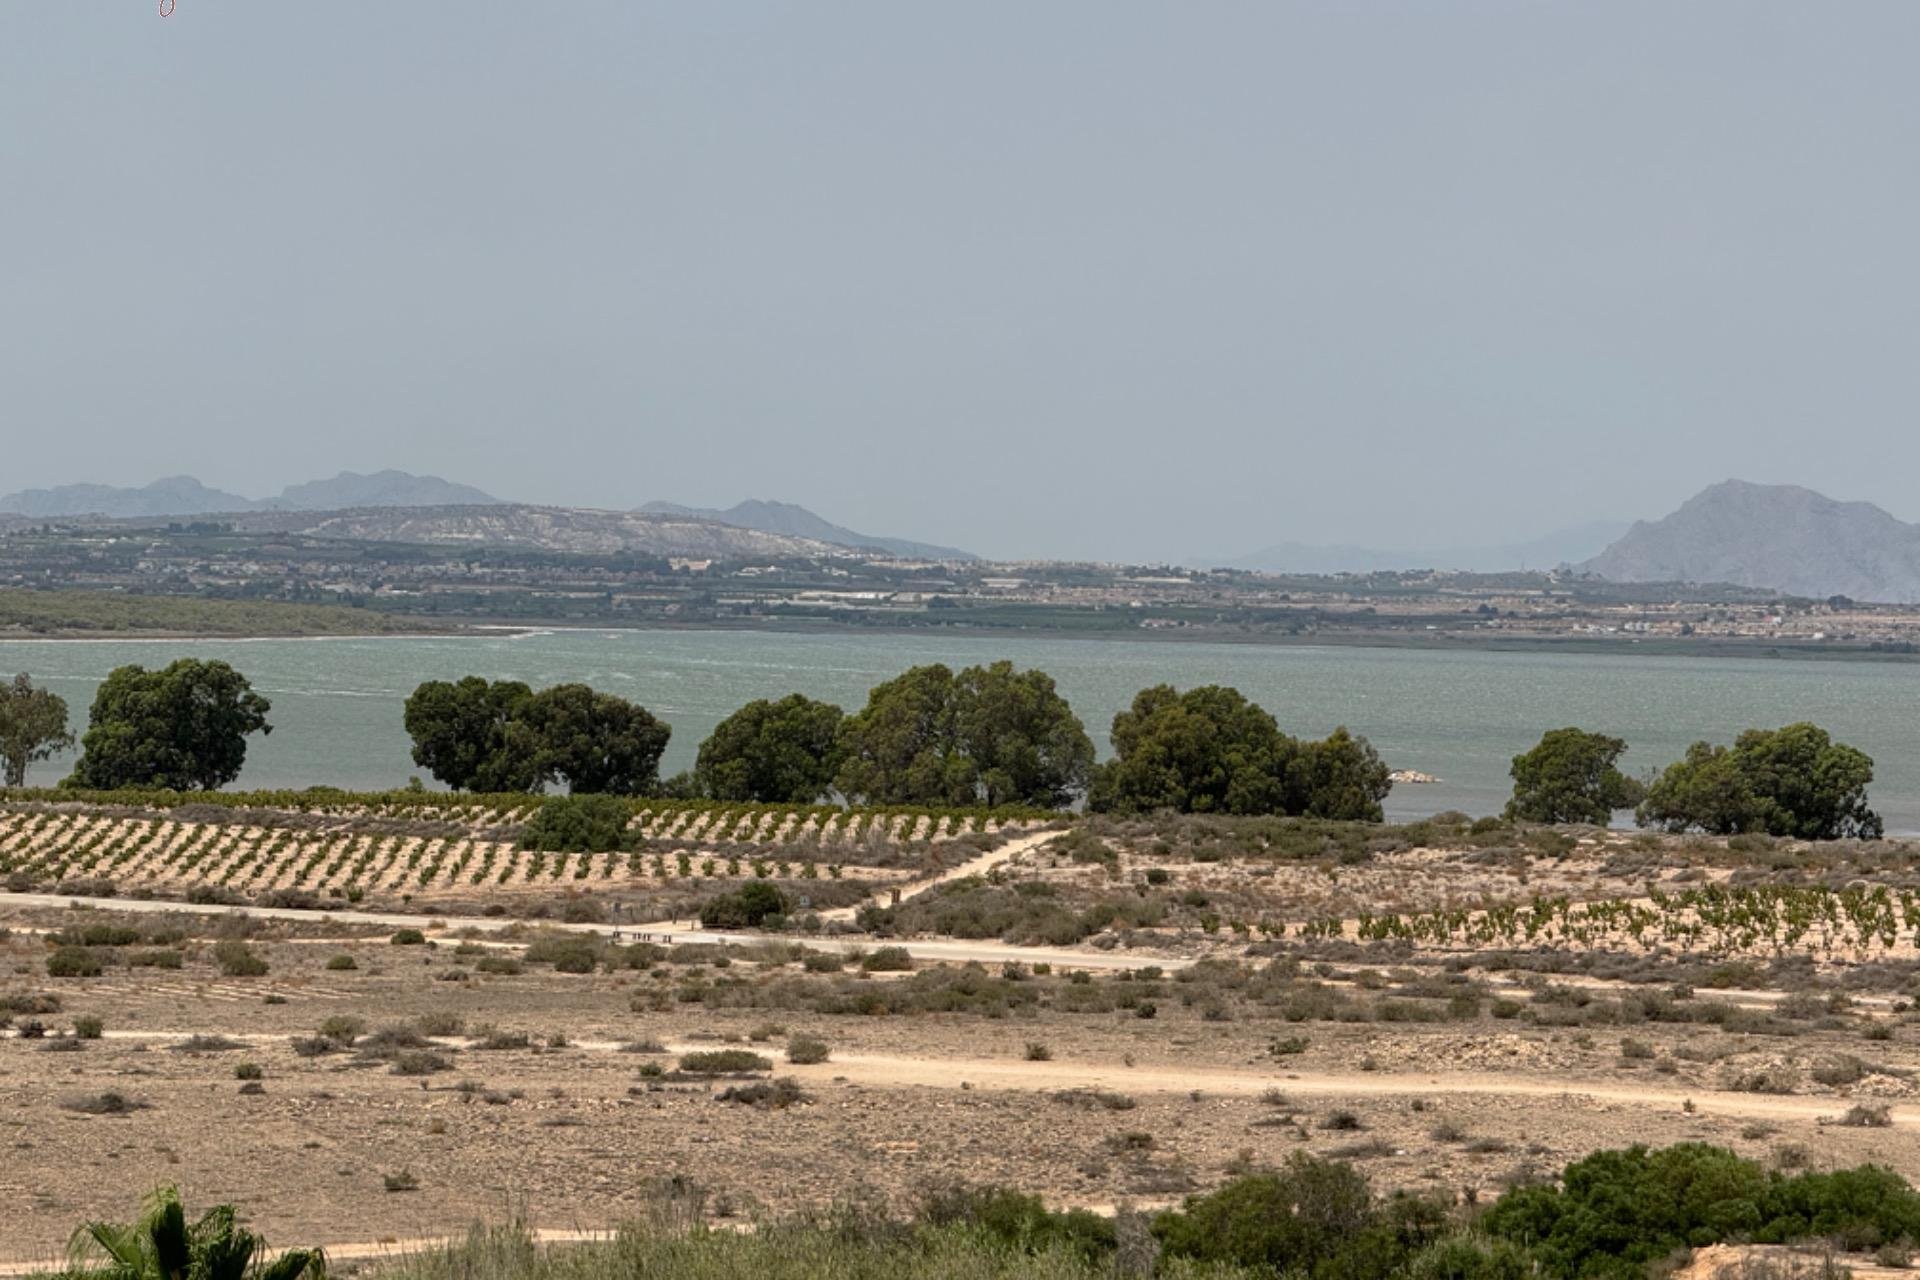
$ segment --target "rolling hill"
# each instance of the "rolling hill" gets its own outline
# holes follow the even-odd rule
[[[85,483],[26,490],[0,496],[0,512],[44,519],[93,515],[120,518],[196,516],[266,510],[330,510],[354,508],[497,504],[501,501],[477,489],[436,478],[387,469],[370,475],[344,471],[332,478],[290,485],[275,497],[257,500],[209,487],[190,475],[166,478],[141,487],[120,487]]]
[[[802,506],[778,501],[748,500],[723,510],[696,508],[663,501],[650,502],[639,508],[641,513],[692,517],[763,532],[806,538],[850,548],[882,550],[902,559],[971,560],[979,558],[972,553],[953,548],[906,539],[860,533],[828,521]]]

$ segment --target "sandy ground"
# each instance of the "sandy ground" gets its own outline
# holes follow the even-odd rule
[[[1694,1026],[1587,1031],[1490,1022],[1433,1025],[1288,1023],[1250,1009],[1217,1023],[1169,998],[1156,1019],[1045,1008],[1009,1015],[828,1016],[787,1010],[630,1007],[655,979],[629,973],[442,979],[457,964],[449,949],[397,948],[383,940],[257,942],[273,971],[260,979],[222,979],[203,955],[178,972],[110,970],[100,978],[53,981],[35,971],[46,942],[19,931],[4,944],[5,991],[55,991],[63,1009],[42,1019],[57,1034],[79,1013],[102,1017],[107,1033],[74,1052],[48,1052],[43,1041],[0,1038],[0,1185],[29,1210],[0,1225],[0,1259],[43,1260],[84,1217],[126,1214],[154,1183],[177,1181],[193,1203],[235,1199],[276,1243],[365,1244],[458,1232],[473,1220],[522,1213],[541,1228],[593,1231],[645,1210],[665,1177],[698,1183],[722,1221],[872,1192],[904,1205],[928,1184],[955,1178],[1013,1183],[1067,1204],[1163,1203],[1222,1182],[1232,1168],[1302,1149],[1357,1159],[1379,1185],[1489,1195],[1517,1174],[1550,1172],[1588,1150],[1638,1141],[1714,1140],[1765,1159],[1785,1144],[1819,1165],[1875,1159],[1920,1176],[1920,1101],[1902,1075],[1875,1073],[1852,1088],[1824,1089],[1804,1080],[1787,1096],[1728,1091],[1720,1058],[1671,1058],[1691,1046],[1752,1056],[1782,1049]],[[435,1041],[453,1069],[415,1078],[343,1054],[297,1057],[291,1043],[339,1013],[385,1025],[431,1013],[461,1017],[469,1035]],[[728,1083],[645,1077],[642,1065],[768,1030],[756,1047],[801,1084],[807,1100],[782,1111],[719,1100]],[[1790,1042],[1792,1054],[1869,1053],[1890,1072],[1920,1071],[1920,1041],[1862,1044],[1857,1030],[1809,1033]],[[793,1033],[816,1034],[834,1047],[827,1064],[790,1067],[780,1050]],[[1890,1104],[1890,1127],[1858,1130],[1830,1123],[1858,1099]],[[66,1105],[112,1090],[143,1106],[124,1116],[83,1115]],[[480,1022],[529,1034],[530,1047],[488,1051],[470,1041]],[[1627,1034],[1655,1040],[1671,1074],[1621,1059]],[[174,1048],[189,1033],[230,1036],[239,1048],[194,1054]],[[242,1094],[233,1068],[244,1060],[262,1067],[261,1093]],[[1267,1046],[1288,1033],[1311,1040],[1304,1053],[1276,1059]],[[620,1052],[634,1038],[660,1040],[664,1054]],[[384,1178],[404,1170],[420,1188],[388,1193]],[[356,955],[355,971],[325,969],[336,950]],[[756,983],[796,972],[791,965],[746,976]],[[1044,1043],[1051,1060],[1027,1060],[1033,1043]]]
[[[1008,1183],[1066,1205],[1166,1204],[1297,1149],[1355,1161],[1378,1186],[1481,1199],[1599,1148],[1700,1139],[1788,1168],[1878,1161],[1920,1178],[1920,1040],[1908,970],[1827,949],[1800,976],[1820,989],[1750,980],[1672,999],[1744,1010],[1747,1022],[1582,1020],[1582,1004],[1676,986],[1671,974],[1725,958],[1669,946],[1632,952],[1634,978],[1457,969],[1470,950],[1357,945],[1350,913],[1344,940],[1247,946],[1255,936],[1197,927],[1199,910],[1281,912],[1295,922],[1374,903],[1467,909],[1541,892],[1622,898],[1728,876],[1728,869],[1605,841],[1546,860],[1413,849],[1358,864],[1193,861],[1128,845],[1115,865],[1076,863],[1043,831],[900,886],[907,901],[977,874],[1045,880],[1071,904],[1156,885],[1206,902],[1162,927],[1072,948],[949,938],[815,937],[795,940],[843,955],[900,944],[925,968],[1021,965],[1027,1002],[935,1012],[820,1013],[795,993],[809,983],[880,994],[928,974],[808,975],[797,959],[681,957],[648,971],[486,973],[480,959],[513,957],[527,929],[512,919],[149,903],[43,894],[0,894],[0,999],[55,994],[61,1007],[38,1016],[54,1040],[0,1035],[0,1187],[27,1209],[0,1222],[0,1268],[51,1260],[78,1221],[129,1214],[152,1185],[176,1181],[193,1205],[232,1200],[277,1244],[325,1244],[351,1257],[517,1215],[550,1232],[597,1232],[657,1205],[665,1179],[697,1188],[716,1223],[869,1195],[903,1206],[944,1180]],[[47,976],[48,931],[90,921],[189,927],[180,970],[111,967],[94,979]],[[381,1027],[440,1020],[429,1047],[447,1069],[412,1076],[344,1051],[305,1057],[295,1046],[340,1015]],[[683,1054],[720,1045],[754,1048],[802,1090],[797,1105],[770,1110],[722,1097],[738,1081],[676,1078]],[[1294,987],[1370,1008],[1351,1022],[1246,994],[1206,959],[1232,959],[1241,977],[1299,961]],[[212,961],[211,934],[246,930],[271,969],[262,978],[225,978]],[[758,942],[663,920],[619,931],[671,943]],[[1409,1019],[1405,1009],[1464,989],[1476,1005],[1459,1019]],[[798,1033],[831,1045],[827,1063],[789,1065],[782,1049]],[[1852,1107],[1886,1108],[1883,1126],[1840,1124]],[[124,1115],[80,1109],[110,1092],[134,1104]],[[60,1038],[88,1015],[105,1023],[99,1040]],[[439,945],[396,947],[388,935],[411,926]],[[613,925],[541,925],[563,933],[609,938]],[[182,1052],[194,1035],[228,1037],[233,1047]]]

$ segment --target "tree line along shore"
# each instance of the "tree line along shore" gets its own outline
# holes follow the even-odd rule
[[[784,805],[914,806],[942,810],[1273,815],[1379,823],[1392,773],[1366,738],[1341,727],[1319,740],[1285,734],[1274,715],[1229,686],[1142,689],[1110,724],[1111,759],[1099,762],[1091,736],[1047,673],[1001,661],[955,671],[942,664],[920,665],[874,687],[856,712],[798,693],[750,702],[726,718],[700,746],[693,769],[667,778],[658,771],[672,728],[643,706],[578,682],[542,688],[479,676],[423,682],[406,700],[403,720],[416,764],[452,792],[538,794],[557,786],[571,799],[638,797]],[[1699,742],[1663,771],[1636,780],[1619,771],[1624,740],[1581,728],[1553,729],[1512,762],[1513,793],[1503,816],[1538,823],[1605,823],[1629,808],[1640,825],[1672,832],[1755,833],[1804,839],[1879,838],[1884,825],[1867,803],[1873,760],[1811,723],[1745,731],[1730,746]],[[251,735],[272,733],[270,701],[224,660],[181,659],[156,670],[133,664],[113,670],[96,693],[83,733],[74,734],[65,701],[21,675],[0,691],[0,760],[7,788],[23,787],[28,766],[78,746],[81,752],[62,790],[214,792],[239,778]]]

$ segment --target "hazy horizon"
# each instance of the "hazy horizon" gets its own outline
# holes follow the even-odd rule
[[[1005,555],[1145,560],[1239,554],[1280,542],[1409,550],[1513,543],[1593,521],[1653,518],[1728,476],[1805,486],[1920,518],[1900,484],[1920,459],[1920,375],[1901,350],[1914,313],[1920,179],[1904,164],[1920,98],[1903,59],[1920,27],[1912,6],[1412,4],[970,6],[943,12],[861,2],[819,11],[769,6],[263,6],[182,0],[164,21],[146,4],[20,7],[0,48],[6,307],[0,314],[1,491],[79,482],[137,485],[178,473],[254,498],[342,470],[431,473],[516,500],[627,508],[655,498],[717,508],[754,496],[797,502],[849,527]]]

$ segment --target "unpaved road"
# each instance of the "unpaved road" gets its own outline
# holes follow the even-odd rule
[[[923,1057],[835,1051],[827,1063],[802,1067],[778,1060],[776,1070],[802,1080],[839,1081],[873,1087],[1046,1092],[1093,1087],[1121,1093],[1204,1094],[1259,1097],[1272,1090],[1288,1098],[1379,1098],[1469,1094],[1528,1099],[1575,1099],[1676,1112],[1686,1111],[1748,1119],[1835,1120],[1855,1102],[1849,1098],[1652,1088],[1560,1077],[1481,1073],[1292,1072],[1283,1070],[1192,1068],[1154,1063],[1132,1066],[1106,1061],[1032,1061],[1008,1058]],[[190,1032],[170,1031],[109,1032],[105,1038],[156,1042],[185,1041]],[[288,1041],[291,1036],[228,1030],[217,1033],[242,1042],[261,1044]],[[674,1056],[722,1047],[711,1040],[667,1042],[666,1054]],[[571,1048],[612,1053],[623,1046],[614,1040],[575,1040]],[[1920,1124],[1920,1107],[1896,1107],[1889,1112],[1895,1125]],[[473,1042],[456,1036],[435,1039],[449,1047],[471,1047]],[[778,1051],[756,1044],[753,1049],[777,1060]]]
[[[862,905],[887,906],[896,890],[904,901],[938,886],[972,876],[983,876],[1024,853],[1048,843],[1062,834],[1061,830],[1045,830],[1018,838],[925,880],[888,888],[872,896],[864,903],[819,912],[821,920],[852,922]]]

